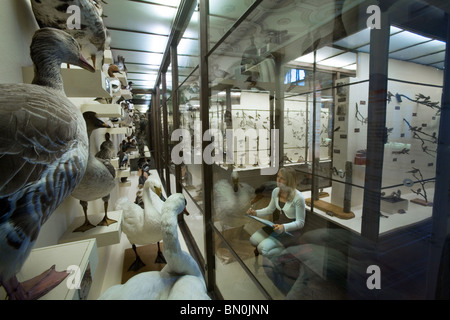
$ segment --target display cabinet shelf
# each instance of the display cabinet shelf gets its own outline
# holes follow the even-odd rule
[[[117,223],[112,224],[109,226],[97,226],[85,232],[72,232],[84,223],[84,216],[77,217],[72,223],[67,230],[59,240],[59,244],[89,239],[93,238],[97,240],[97,246],[102,247],[119,243],[121,238],[122,210],[114,211],[108,212],[108,217],[117,221]],[[87,216],[90,222],[95,225],[101,221],[104,216],[104,212]]]
[[[35,249],[31,251],[21,270],[17,275],[18,281],[24,281],[32,278],[54,265],[56,271],[62,271],[69,270],[75,267],[78,269],[71,272],[81,272],[80,275],[81,284],[80,289],[74,288],[76,284],[70,285],[71,275],[62,282],[56,287],[39,299],[42,300],[75,300],[86,299],[93,278],[98,264],[98,256],[96,239],[85,239],[87,240],[73,242]],[[73,280],[77,278],[72,276]]]
[[[80,68],[71,66],[71,69],[63,68],[61,69],[62,73],[65,92],[68,98],[79,97],[95,97],[110,98],[110,85],[109,80],[103,72],[98,70],[94,73],[92,73]],[[34,76],[34,67],[22,67],[23,83],[32,83]]]
[[[97,133],[103,136],[108,132],[112,135],[117,135],[122,134],[129,135],[132,133],[132,129],[127,127],[119,127],[117,128],[101,128],[96,130]]]
[[[108,118],[123,117],[123,111],[122,107],[118,104],[85,104],[81,106],[81,110],[83,113],[86,112],[91,111],[96,113],[98,118]]]

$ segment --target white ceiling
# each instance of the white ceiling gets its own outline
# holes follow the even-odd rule
[[[128,72],[128,80],[133,82],[133,87],[140,89],[153,89],[163,57],[180,0],[107,0],[107,4],[103,5],[105,17],[104,22],[112,36],[111,49],[115,59],[119,55],[124,56]],[[444,42],[418,35],[393,26],[391,30],[390,53],[391,58],[422,64],[442,69],[444,68],[445,46]],[[356,52],[369,52],[370,29],[364,29],[317,51],[317,63],[323,66],[356,70]],[[211,1],[211,34],[212,42],[220,37],[240,16],[253,1],[247,0],[228,0],[224,2],[216,1]],[[198,14],[197,10],[180,43],[178,50],[179,56],[179,67],[186,69],[180,72],[187,76],[198,63]],[[306,63],[312,63],[313,54],[308,54],[295,60]],[[218,26],[220,26],[221,34],[215,35]],[[169,89],[171,80],[168,73]]]

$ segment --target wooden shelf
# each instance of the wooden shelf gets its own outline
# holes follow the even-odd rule
[[[82,113],[90,111],[95,112],[99,118],[110,118],[123,117],[123,108],[118,104],[85,104],[81,106],[81,111]]]
[[[97,240],[97,246],[101,247],[115,244],[120,243],[121,236],[121,232],[122,210],[118,211],[114,211],[108,212],[108,217],[117,221],[117,223],[112,224],[109,226],[98,226],[85,232],[73,232],[77,227],[81,226],[84,222],[84,215],[77,218],[72,223],[64,234],[59,241],[60,244],[89,239],[93,238]],[[95,225],[101,221],[104,216],[104,212],[93,215],[89,215],[88,218],[91,223]]]
[[[47,294],[40,298],[40,300],[78,300],[82,297],[86,298],[88,292],[98,264],[98,255],[96,242],[95,238],[86,240],[74,242],[36,249],[32,250],[29,256],[25,262],[21,270],[17,275],[18,281],[24,281],[32,278],[38,275],[48,269],[55,264],[55,271],[61,271],[68,270],[70,266],[78,266],[81,273],[80,279],[83,279],[80,289],[70,288],[68,278]],[[86,282],[86,286],[82,285]]]

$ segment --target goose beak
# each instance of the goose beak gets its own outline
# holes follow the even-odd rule
[[[93,73],[95,73],[96,70],[95,69],[83,56],[84,55],[80,55],[79,64],[80,67],[84,69]]]

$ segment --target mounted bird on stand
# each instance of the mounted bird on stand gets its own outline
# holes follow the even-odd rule
[[[80,45],[83,54],[86,58],[91,61],[96,70],[101,70],[104,58],[104,51],[109,48],[110,38],[103,21],[103,10],[99,1],[93,0],[74,0],[70,1],[58,0],[31,0],[33,13],[40,28],[51,27],[65,31],[74,37]],[[68,22],[69,18],[73,15],[78,15],[73,24]]]
[[[71,63],[92,72],[96,71],[82,56],[79,46],[73,37],[63,31],[51,28],[44,28],[35,33],[30,49],[31,57],[35,67],[35,76],[32,84],[0,84],[0,166],[2,170],[0,181],[0,283],[5,289],[9,299],[38,299],[62,282],[68,274],[67,272],[56,272],[54,266],[34,279],[21,283],[17,280],[16,275],[22,268],[38,237],[42,226],[61,203],[68,197],[81,181],[86,170],[88,159],[88,138],[86,124],[79,109],[68,100],[64,92],[61,71],[61,63]]]

